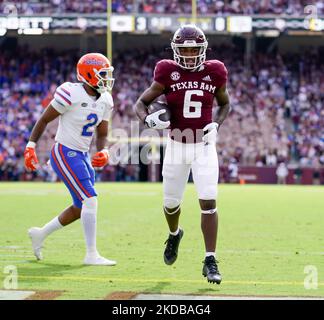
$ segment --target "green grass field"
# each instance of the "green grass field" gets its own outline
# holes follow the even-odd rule
[[[161,210],[162,184],[136,184],[106,183],[98,184],[99,208],[97,240],[100,253],[108,258],[117,260],[118,264],[113,267],[87,267],[82,265],[85,248],[80,220],[56,232],[47,239],[43,251],[44,261],[36,262],[32,253],[27,231],[30,226],[42,226],[70,204],[70,198],[63,184],[31,183],[0,183],[0,288],[4,286],[4,268],[9,265],[17,266],[19,290],[64,290],[63,294],[57,299],[101,299],[114,292],[129,292],[216,295],[324,296],[324,188],[307,186],[220,185],[218,203],[220,224],[217,254],[223,281],[220,286],[209,284],[201,274],[204,251],[203,240],[200,228],[200,212],[193,184],[188,184],[182,208],[181,224],[186,232],[180,246],[178,261],[172,266],[166,266],[163,261],[164,242],[169,232]],[[305,289],[304,280],[307,275],[304,271],[307,266],[316,266],[318,280],[317,289]]]

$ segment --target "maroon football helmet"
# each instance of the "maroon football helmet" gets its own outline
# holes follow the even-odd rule
[[[176,63],[180,66],[185,69],[194,69],[202,65],[206,58],[206,52],[208,45],[204,32],[201,29],[194,25],[189,24],[181,27],[176,31],[171,42],[171,46],[173,50],[174,54],[174,59]],[[185,56],[180,54],[180,48],[191,48],[194,47],[198,47],[199,51],[198,55],[192,56]]]

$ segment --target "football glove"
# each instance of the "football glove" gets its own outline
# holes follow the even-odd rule
[[[36,166],[39,162],[36,153],[35,148],[36,144],[33,142],[29,142],[26,147],[25,151],[24,152],[24,156],[25,168],[29,170],[33,171],[37,170],[37,166]]]
[[[93,167],[102,167],[108,164],[109,157],[108,150],[106,149],[104,149],[99,152],[96,153],[92,158],[92,159],[91,163]]]
[[[159,115],[160,115],[166,112],[165,108],[160,110],[146,116],[145,121],[144,121],[147,125],[149,128],[160,129],[165,129],[169,127],[170,123],[170,121],[163,121],[159,119]]]
[[[207,124],[203,129],[204,134],[202,138],[203,142],[206,144],[215,144],[217,140],[217,137],[219,124],[215,122],[214,122]]]

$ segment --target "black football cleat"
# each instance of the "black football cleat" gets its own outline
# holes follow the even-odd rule
[[[219,272],[217,264],[217,262],[214,256],[207,256],[203,262],[204,264],[202,271],[203,276],[206,277],[209,283],[215,283],[220,284],[222,280],[221,275]]]
[[[178,253],[178,249],[180,241],[183,236],[184,232],[181,228],[176,236],[170,234],[168,239],[165,242],[166,245],[167,243],[164,253],[164,261],[167,265],[171,265],[176,261]]]

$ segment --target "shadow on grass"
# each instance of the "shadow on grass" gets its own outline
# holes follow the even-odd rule
[[[205,294],[209,295],[207,294],[219,293],[221,292],[221,288],[216,284],[208,284],[211,286],[208,288],[202,288],[197,290],[198,293],[201,294]]]
[[[158,293],[162,293],[165,288],[166,287],[171,285],[171,282],[159,282],[157,283],[153,286],[144,290],[143,293],[156,293],[154,294]]]
[[[55,280],[56,276],[58,279],[56,280],[64,280],[58,278],[62,277],[72,275],[73,275],[73,272],[88,267],[82,264],[75,265],[53,263],[41,262],[33,260],[29,260],[28,268],[22,266],[18,267],[18,280],[26,282],[49,282]]]

